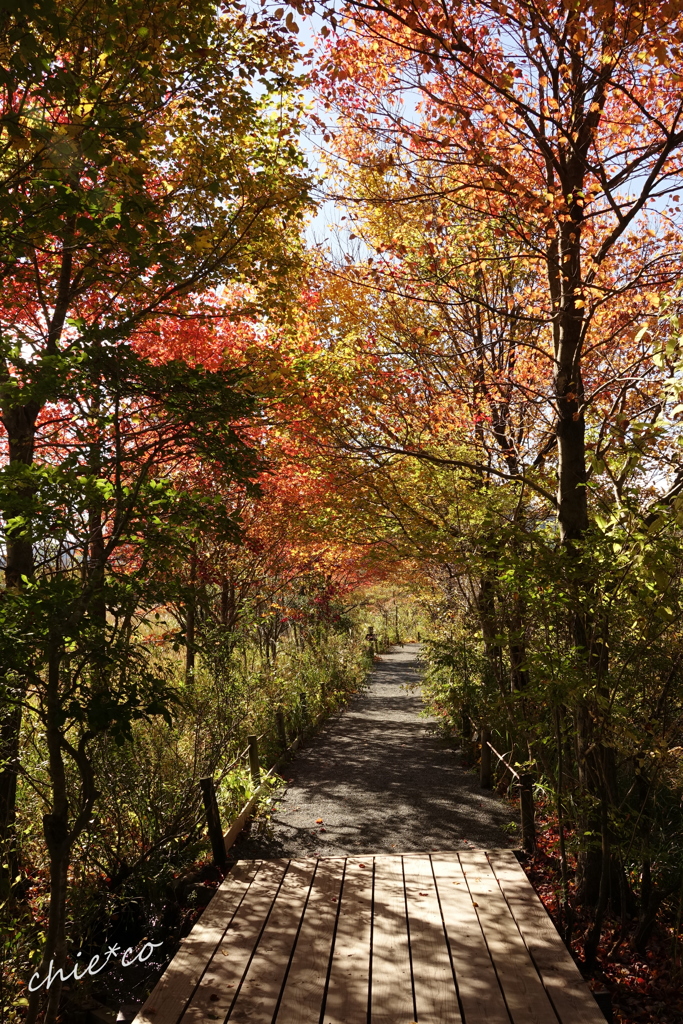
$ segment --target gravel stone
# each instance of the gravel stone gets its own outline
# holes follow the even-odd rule
[[[276,801],[269,826],[243,833],[231,852],[236,859],[446,851],[471,848],[510,848],[519,842],[508,837],[501,827],[514,819],[509,806],[501,798],[480,789],[477,774],[462,768],[452,742],[438,737],[436,719],[425,714],[419,687],[419,644],[392,648],[377,661],[363,692],[352,699],[345,711],[331,722],[282,771],[289,784]]]

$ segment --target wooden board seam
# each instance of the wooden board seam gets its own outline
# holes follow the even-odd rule
[[[290,970],[308,906],[316,876],[319,868],[319,860],[316,859],[315,865],[297,927],[296,933],[294,939],[285,971],[283,977],[278,997],[273,1015],[273,1020],[276,1020],[283,998],[286,985]]]
[[[478,906],[474,907],[484,941],[498,984],[505,1006],[510,1021],[513,1021],[513,1016],[508,1003],[508,999],[498,971],[496,963],[491,951],[485,929],[478,912]],[[458,856],[461,867],[469,895],[473,905],[476,903],[472,895],[467,877],[467,873]]]
[[[465,1012],[460,994],[458,980],[456,974],[452,951],[444,916],[441,897],[431,854],[430,853],[429,859],[436,892],[444,937],[452,972],[457,1001],[463,1022],[466,1022]]]
[[[244,967],[240,981],[236,986],[235,992],[226,1017],[228,1021],[232,1011],[257,950],[264,932],[283,883],[289,870],[291,859],[288,859],[286,868],[281,877],[267,913],[261,927],[249,957]]]

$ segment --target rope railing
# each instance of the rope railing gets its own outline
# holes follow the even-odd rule
[[[512,751],[506,753],[506,755],[501,755],[488,740],[486,744],[498,759],[509,770],[511,774],[519,780],[520,776],[507,761],[506,758]]]
[[[222,770],[218,779],[218,785],[239,762],[248,756],[251,774],[255,790],[238,816],[231,824],[228,831],[224,836],[218,806],[216,790],[216,780],[211,776],[199,780],[201,789],[209,836],[211,843],[214,862],[221,867],[225,867],[227,850],[260,795],[262,787],[287,756],[298,746],[304,734],[305,724],[309,717],[306,699],[306,694],[302,692],[299,699],[300,711],[304,721],[301,725],[301,730],[290,745],[288,741],[284,715],[281,710],[276,712],[276,728],[282,751],[282,755],[263,776],[261,770],[258,743],[269,734],[248,735],[248,744],[227,767]]]
[[[520,810],[522,841],[523,848],[528,853],[533,853],[536,845],[535,822],[535,813],[533,793],[534,777],[532,773],[526,772],[521,774],[516,771],[507,759],[513,751],[509,751],[504,756],[498,752],[488,738],[490,734],[486,727],[481,727],[481,749],[480,780],[482,788],[492,789],[491,759],[490,753],[494,754],[516,780],[520,790]]]
[[[235,759],[226,766],[221,769],[218,780],[218,785],[222,782],[232,769],[236,767],[241,760],[248,756],[251,749],[250,743],[240,753],[236,755]],[[259,741],[266,736],[266,733],[261,733],[255,740]]]

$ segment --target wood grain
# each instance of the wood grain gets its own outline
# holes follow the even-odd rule
[[[134,1020],[133,1024],[176,1024],[199,983],[204,971],[249,888],[262,862],[244,861],[236,864],[214,895],[189,935],[182,941],[180,949],[167,968]]]
[[[134,1024],[338,1024],[567,1024],[601,1024],[603,1017],[558,934],[512,852],[501,850],[367,857],[239,862],[219,889],[135,1019]]]
[[[271,1022],[275,1014],[286,973],[298,934],[316,866],[315,859],[291,861],[269,917],[228,1018],[231,1024],[247,1024],[251,1021]]]
[[[604,1024],[604,1017],[539,898],[533,890],[521,866],[512,851],[503,850],[489,853],[488,857],[511,911],[560,1020],[576,1024]]]
[[[371,981],[371,1024],[411,1024],[415,1019],[406,912],[406,905],[402,861],[400,857],[375,857]]]
[[[369,986],[373,858],[362,859],[349,858],[346,862],[337,930],[332,956],[329,982],[322,1024],[364,1024],[367,1019]]]
[[[510,1019],[501,990],[499,982],[461,866],[456,854],[432,854],[431,859],[460,999],[466,1024],[510,1024]]]
[[[339,903],[344,864],[343,857],[319,861],[311,889],[300,932],[285,984],[282,999],[276,1018],[277,1024],[318,1024],[320,1015],[331,953],[334,929]]]
[[[429,855],[422,857],[404,859],[404,868],[413,976],[417,1013],[416,1020],[421,1024],[461,1024],[461,1016],[457,998],[452,966],[446,941],[436,887]]]
[[[499,979],[513,1024],[557,1024],[558,1019],[491,867],[483,851],[461,851],[459,855],[472,900],[476,908],[489,951]]]
[[[259,871],[251,887],[248,900],[243,900],[218,946],[201,983],[181,1018],[183,1024],[202,1024],[206,1021],[225,1020],[272,908],[281,882],[289,865],[289,861],[261,861]],[[155,1019],[149,1024],[157,1024]]]

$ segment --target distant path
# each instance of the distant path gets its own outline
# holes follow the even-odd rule
[[[480,847],[488,849],[516,846],[500,828],[513,817],[501,799],[481,790],[476,775],[459,767],[458,757],[450,745],[434,735],[435,719],[420,717],[423,704],[419,691],[405,689],[419,682],[418,644],[392,648],[374,667],[367,689],[352,701],[345,712],[327,725],[283,771],[289,783],[274,811],[268,834],[252,837],[245,833],[233,849],[238,859],[441,851]]]

